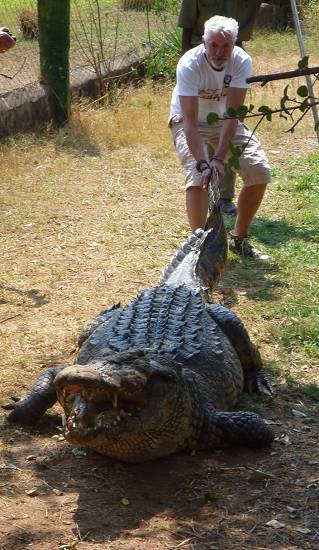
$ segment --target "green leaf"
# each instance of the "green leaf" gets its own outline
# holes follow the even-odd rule
[[[249,114],[250,113],[253,111],[254,107],[254,105],[252,104],[250,104],[248,110]]]
[[[237,108],[237,115],[240,117],[245,117],[247,115],[248,111],[248,107],[244,105],[243,105]]]
[[[301,69],[307,68],[308,66],[309,56],[305,56],[300,60],[299,60],[298,64],[298,68]]]
[[[308,99],[305,100],[300,104],[299,109],[303,112],[310,107],[310,102],[309,104]]]
[[[212,112],[207,115],[207,123],[211,125],[219,122],[219,117],[217,113],[213,112]]]
[[[258,112],[259,112],[266,115],[270,113],[271,113],[271,109],[267,106],[263,105],[262,106],[258,108]]]
[[[308,95],[308,90],[307,86],[304,85],[300,86],[297,90],[297,94],[301,97],[307,97]]]
[[[229,167],[230,168],[234,168],[235,170],[240,168],[240,165],[239,160],[237,156],[230,156],[227,163]]]
[[[289,87],[289,83],[284,89],[283,96],[284,97],[287,99],[288,99],[288,95],[287,92]]]
[[[272,113],[267,113],[266,115],[266,119],[267,121],[271,121],[272,119]]]
[[[229,108],[226,113],[229,118],[235,118],[237,117],[237,113],[236,109],[232,108]]]

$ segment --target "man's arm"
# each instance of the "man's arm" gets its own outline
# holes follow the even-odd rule
[[[187,142],[190,151],[196,160],[201,160],[206,158],[205,150],[202,139],[198,130],[197,124],[198,116],[198,96],[179,96],[180,104],[182,113],[184,129]]]

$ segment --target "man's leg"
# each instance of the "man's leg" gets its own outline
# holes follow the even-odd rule
[[[208,208],[208,197],[207,192],[200,187],[189,187],[186,191],[186,206],[187,214],[190,226],[193,232],[199,228],[204,228],[206,220]]]
[[[257,185],[252,185],[248,187],[243,187],[240,192],[237,205],[237,216],[235,226],[233,232],[230,237],[229,248],[231,251],[241,256],[249,257],[265,261],[269,259],[268,255],[261,252],[250,243],[248,236],[251,223],[262,201],[266,188],[266,184],[261,184]]]
[[[233,202],[235,195],[235,187],[236,175],[226,164],[225,169],[225,173],[224,177],[219,180],[219,185],[221,201],[221,206],[223,213],[231,215],[236,215],[237,211],[235,204]],[[207,147],[209,158],[211,160],[214,154],[214,147],[208,142]]]
[[[232,215],[236,215],[237,211],[235,204],[233,202],[235,194],[235,186],[236,174],[226,165],[225,169],[225,173],[224,177],[220,179],[219,188],[220,188],[221,204],[222,211],[226,214]]]
[[[247,187],[243,187],[239,193],[237,205],[238,210],[233,235],[242,238],[248,236],[250,225],[262,201],[266,188],[266,184],[262,185],[254,185]]]
[[[256,136],[252,136],[248,128],[244,124],[239,124],[233,144],[241,146],[245,143],[245,148],[239,160],[240,164],[240,168],[239,172],[244,182],[244,186],[240,192],[237,206],[238,212],[233,233],[231,236],[229,246],[230,250],[237,254],[262,260],[266,260],[270,257],[258,250],[249,242],[249,230],[253,219],[263,199],[266,187],[271,180],[270,167],[266,156]]]

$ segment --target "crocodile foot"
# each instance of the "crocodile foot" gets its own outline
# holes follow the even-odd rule
[[[248,393],[254,393],[272,396],[274,392],[272,385],[269,379],[263,370],[246,369],[244,372],[244,390]]]

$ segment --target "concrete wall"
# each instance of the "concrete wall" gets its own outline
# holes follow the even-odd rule
[[[29,131],[39,131],[44,128],[47,123],[54,118],[54,107],[55,103],[53,95],[48,86],[39,82],[33,82],[25,86],[6,93],[0,97],[0,139],[4,138],[8,136]],[[104,62],[102,69],[102,74],[106,81],[111,78],[113,83],[115,77],[119,77],[116,82],[128,80],[130,75],[134,74],[132,69],[136,68],[141,65],[142,60],[148,55],[150,50],[148,46],[144,46],[138,51],[120,56],[112,60]],[[73,97],[80,96],[98,97],[99,84],[95,72],[88,66],[72,71],[71,78],[71,89]]]

